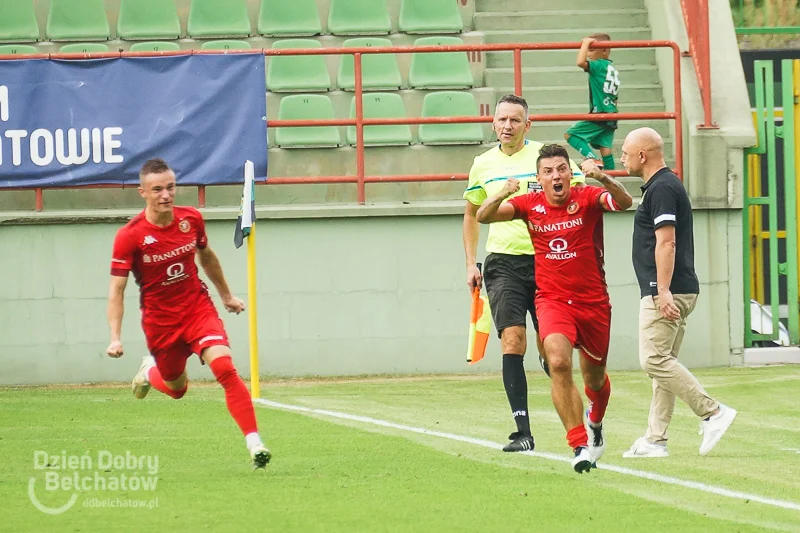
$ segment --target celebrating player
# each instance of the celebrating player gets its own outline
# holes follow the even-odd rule
[[[633,199],[618,182],[601,172],[593,161],[585,161],[582,166],[585,175],[600,181],[604,186],[570,187],[571,172],[567,150],[558,145],[546,145],[541,149],[537,162],[538,178],[543,190],[505,200],[519,189],[519,181],[510,177],[501,191],[484,202],[477,213],[478,222],[486,223],[521,219],[526,222],[535,249],[536,301],[537,315],[551,377],[551,392],[553,403],[567,431],[567,440],[575,455],[571,465],[577,473],[589,471],[605,450],[602,423],[612,387],[605,371],[609,343],[611,310],[603,266],[603,243],[602,216],[604,212],[629,209]],[[583,401],[572,379],[572,347],[578,347],[582,356],[580,362],[586,394],[589,400],[587,422],[592,435],[591,446],[583,419]]]
[[[195,208],[174,206],[176,176],[163,159],[150,159],[140,169],[139,193],[146,202],[145,209],[119,230],[114,241],[108,311],[111,341],[106,353],[113,358],[122,357],[121,327],[123,312],[123,298],[129,274],[131,270],[139,287],[143,328],[150,353],[144,359],[131,385],[136,398],[144,398],[152,387],[175,399],[183,397],[189,387],[185,368],[187,359],[195,352],[208,366],[224,390],[228,410],[242,431],[255,468],[264,468],[272,456],[258,434],[256,417],[248,390],[233,365],[227,335],[205,285],[199,277],[195,259],[196,255],[204,271],[216,288],[227,311],[239,314],[245,309],[244,302],[231,294],[217,257],[209,246],[202,215]]]

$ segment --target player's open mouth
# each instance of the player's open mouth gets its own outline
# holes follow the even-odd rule
[[[554,184],[554,192],[559,193],[561,193],[563,190],[563,184],[559,183],[558,184]]]

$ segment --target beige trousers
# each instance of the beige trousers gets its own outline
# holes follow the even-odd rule
[[[694,310],[697,300],[697,294],[674,294],[674,301],[682,317],[676,321],[668,320],[661,315],[658,308],[658,297],[644,296],[640,302],[639,333],[639,358],[641,367],[652,380],[653,392],[645,438],[651,442],[663,444],[667,442],[667,431],[674,409],[676,396],[680,398],[701,418],[709,417],[718,407],[719,403],[709,396],[691,372],[677,360],[684,336],[687,316]]]

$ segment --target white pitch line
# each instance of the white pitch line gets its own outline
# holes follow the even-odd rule
[[[501,450],[503,446],[496,442],[400,424],[364,416],[287,404],[258,398],[252,401],[257,404],[292,411],[314,414],[369,424],[471,444],[497,450]],[[600,463],[597,468],[621,474],[650,480],[666,484],[679,486],[725,497],[740,500],[747,500],[784,509],[800,511],[800,504],[791,501],[779,500],[727,489],[699,482],[684,480],[679,478],[638,470]],[[531,451],[518,452],[525,455],[563,462],[571,462],[570,458],[555,454]]]

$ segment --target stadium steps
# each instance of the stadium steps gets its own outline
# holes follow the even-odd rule
[[[499,12],[486,12],[476,13],[474,19],[475,31],[504,31],[514,26],[534,30],[542,30],[556,28],[566,30],[585,27],[587,17],[591,17],[594,27],[615,27],[623,19],[629,27],[646,27],[649,23],[646,9],[608,9],[601,10],[567,11],[534,11],[509,13]]]
[[[649,20],[644,0],[616,0],[605,4],[590,0],[570,0],[561,11],[554,8],[552,2],[545,0],[476,0],[474,20],[475,29],[483,32],[486,43],[563,42],[577,42],[594,32],[608,32],[614,40],[651,40]],[[529,102],[532,113],[585,113],[589,109],[587,75],[575,66],[576,50],[528,51],[522,54],[523,95]],[[655,60],[655,49],[612,49],[611,57],[619,71],[622,82],[619,105],[620,112],[652,112],[665,111],[664,94]],[[514,92],[513,55],[509,52],[491,52],[486,54],[485,85],[495,87],[497,96]],[[613,146],[615,159],[619,159],[625,134],[636,127],[651,126],[665,136],[667,159],[674,159],[671,135],[675,125],[665,120],[646,121],[620,121]],[[533,125],[530,138],[540,141],[550,140],[564,144],[563,135],[572,122],[540,122]],[[576,151],[569,147],[572,156],[581,159]],[[640,183],[639,179],[631,178],[626,183]],[[638,196],[638,186],[629,189]]]

